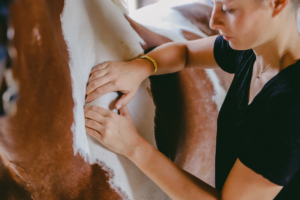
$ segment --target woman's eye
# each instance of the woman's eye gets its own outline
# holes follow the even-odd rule
[[[221,10],[227,13],[232,13],[234,9],[229,9],[231,10]]]

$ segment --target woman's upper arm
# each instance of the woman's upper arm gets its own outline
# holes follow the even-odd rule
[[[234,74],[238,67],[240,61],[243,57],[245,51],[237,50],[231,48],[230,43],[224,39],[222,35],[215,35],[217,36],[212,36],[204,38],[197,40],[186,42],[187,51],[186,62],[186,67],[196,67],[204,69],[215,68],[219,67],[226,72]]]
[[[222,200],[230,200],[234,199],[243,200],[273,200],[283,187],[276,184],[263,177],[262,175],[258,174],[246,166],[238,159],[237,159],[227,178],[222,190]]]
[[[187,50],[188,51],[188,55],[186,63],[186,68],[196,67],[205,69],[212,68],[217,68],[219,67],[214,57],[214,51],[213,53],[214,48],[214,44],[216,39],[218,35],[214,35],[216,36],[212,36],[196,40],[194,40],[186,42]]]

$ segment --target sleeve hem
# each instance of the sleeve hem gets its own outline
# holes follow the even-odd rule
[[[284,180],[276,178],[271,174],[260,169],[257,169],[257,167],[249,162],[248,162],[242,158],[240,157],[238,157],[241,162],[247,167],[256,173],[262,176],[267,179],[271,182],[279,186],[284,186],[288,184],[288,181],[286,180]]]
[[[217,52],[218,48],[217,50],[216,45],[219,39],[220,41],[222,36],[223,35],[219,35],[216,39],[214,43],[213,53],[214,57],[215,60],[219,67],[224,71],[231,74],[235,74],[235,71],[231,71],[227,69],[225,69],[222,65],[221,63],[220,65],[219,59],[220,59],[222,58],[218,57],[220,53]]]

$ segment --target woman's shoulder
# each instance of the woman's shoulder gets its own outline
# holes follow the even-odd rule
[[[293,64],[286,68],[281,71],[280,73],[282,73],[282,79],[280,83],[279,88],[282,88],[283,91],[281,92],[286,92],[291,94],[294,98],[300,98],[300,77],[299,79],[300,73],[300,59]]]
[[[272,92],[272,97],[276,96],[280,96],[284,95],[294,99],[299,99],[300,97],[300,77],[299,79],[300,73],[300,60],[298,60],[298,61],[282,70],[266,84],[266,88],[271,90],[270,91]]]

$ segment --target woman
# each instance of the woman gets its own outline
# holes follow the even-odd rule
[[[193,41],[168,43],[157,48],[146,55],[155,60],[158,66],[156,75],[176,72],[188,67],[213,68],[221,67],[224,71],[236,74],[220,111],[218,119],[216,161],[216,189],[179,168],[142,138],[138,134],[134,126],[126,105],[134,96],[141,82],[153,73],[153,63],[146,59],[136,59],[129,62],[106,62],[101,64],[93,69],[88,84],[86,102],[91,101],[101,95],[114,91],[120,91],[124,94],[116,104],[116,109],[120,109],[120,115],[99,107],[85,106],[86,127],[87,133],[111,150],[125,156],[131,160],[173,199],[191,200],[196,199],[250,200],[293,199],[300,199],[300,195],[297,191],[300,186],[300,90],[300,39],[297,27],[296,13],[300,0],[214,0],[214,7],[210,23],[211,28],[219,31],[221,35],[209,37]]]

